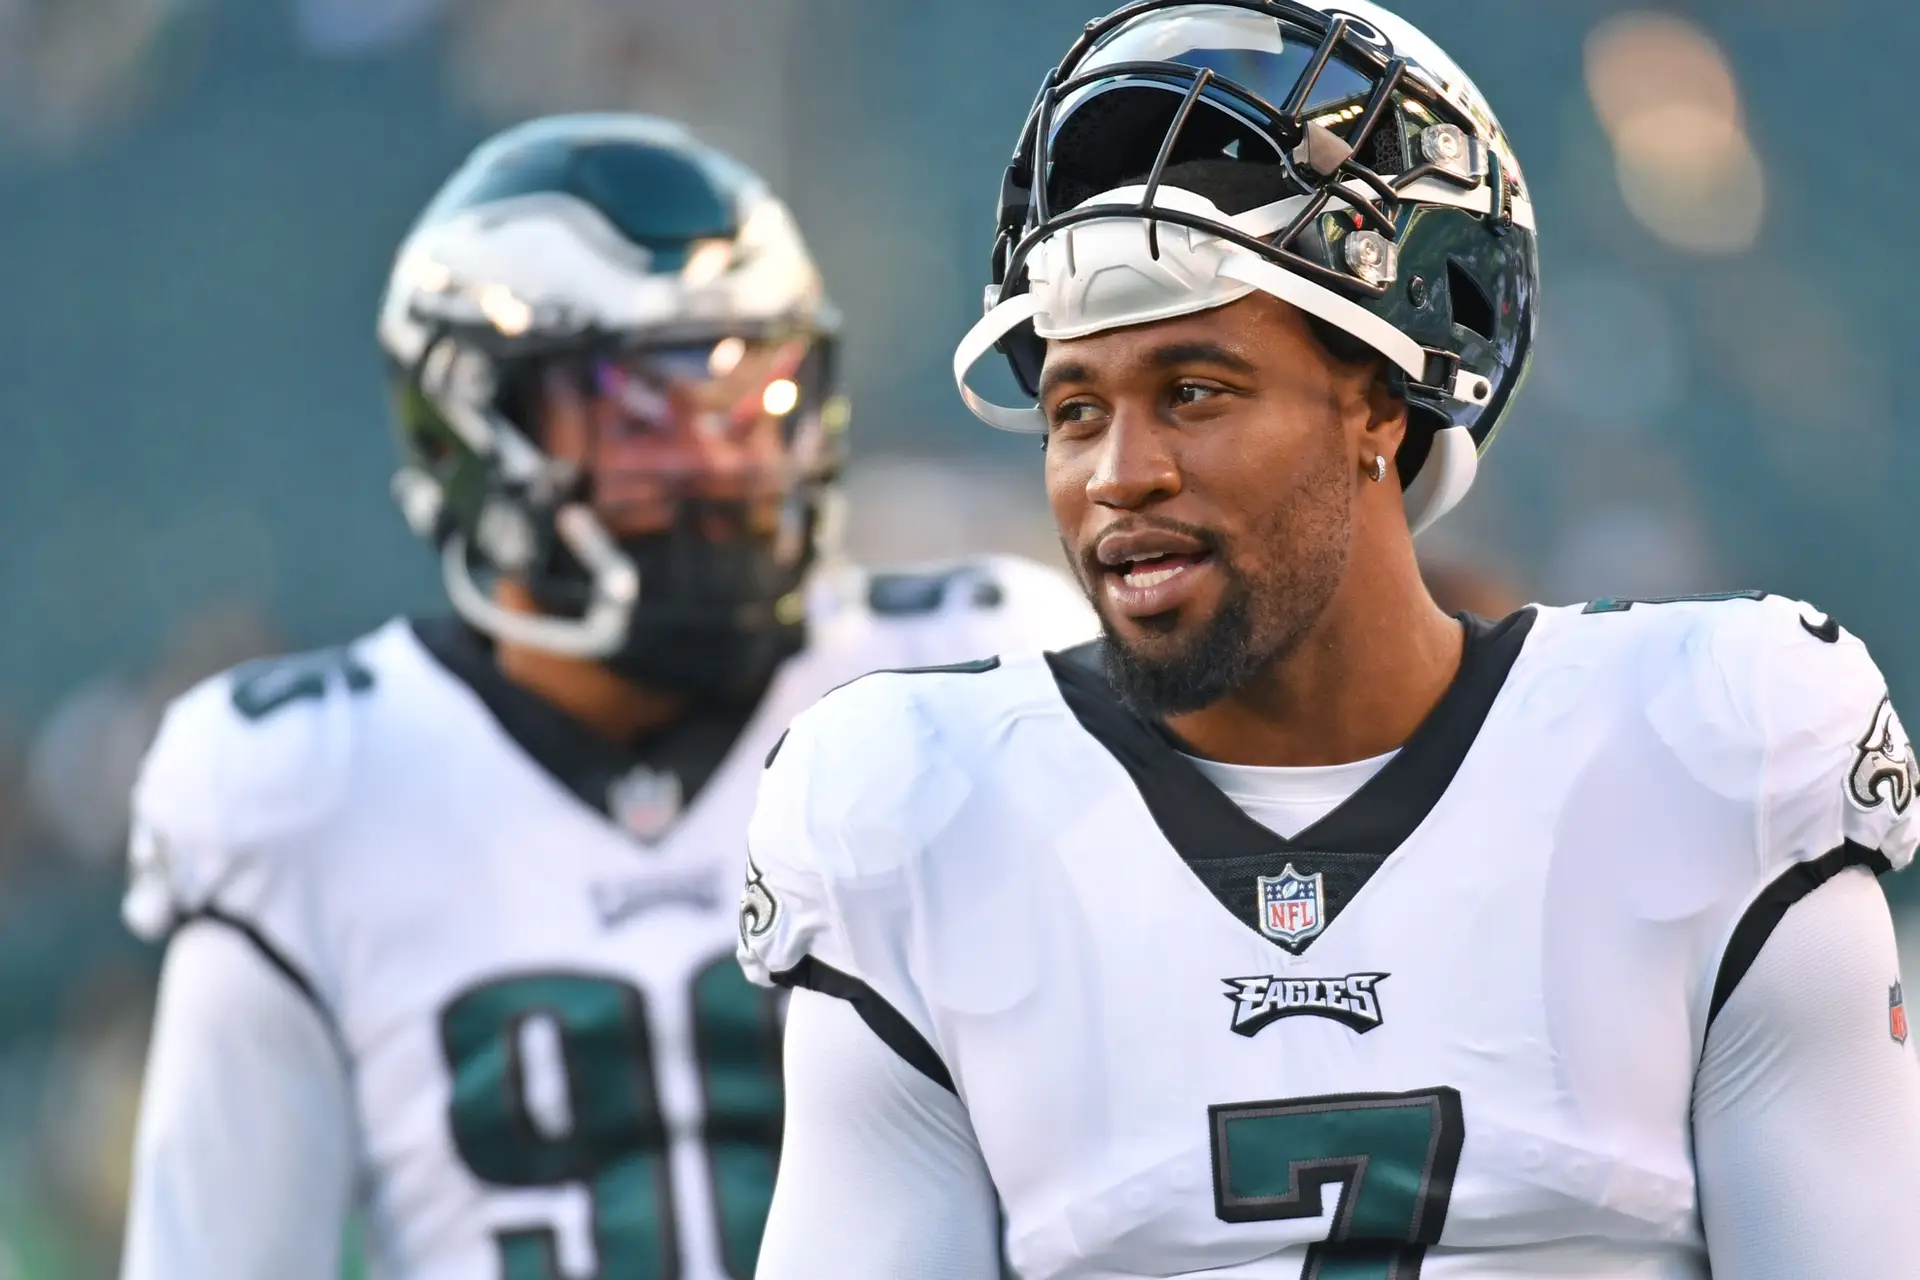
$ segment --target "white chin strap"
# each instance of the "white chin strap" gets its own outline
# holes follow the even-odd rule
[[[587,573],[590,599],[581,618],[561,618],[506,609],[474,577],[466,534],[455,532],[444,540],[441,559],[443,581],[453,607],[470,625],[502,642],[575,658],[602,659],[614,655],[624,643],[642,588],[639,571],[590,508],[576,503],[563,506],[555,513],[554,526],[559,538]],[[445,421],[479,453],[496,457],[508,478],[527,483],[538,482],[553,464],[506,420],[484,405],[491,394],[491,370],[482,360],[446,343],[423,371],[422,386]],[[534,555],[534,533],[517,509],[504,505],[483,511],[475,531],[476,541],[496,567],[526,566]],[[394,494],[410,527],[422,538],[433,538],[446,497],[439,483],[420,469],[404,466],[393,479]]]
[[[1158,257],[1149,244],[1149,219],[1139,211],[1146,187],[1135,185],[1096,195],[1080,207],[1113,206],[1115,215],[1069,225],[1040,242],[1026,261],[1030,289],[991,307],[960,341],[953,359],[955,381],[969,409],[984,422],[1004,431],[1039,434],[1048,426],[1038,406],[1012,407],[987,402],[967,385],[967,374],[1007,334],[1030,320],[1041,339],[1071,339],[1120,328],[1157,322],[1225,306],[1259,289],[1361,340],[1419,382],[1426,378],[1425,349],[1387,321],[1350,300],[1214,234],[1166,222],[1157,223]],[[1437,432],[1428,457],[1405,494],[1408,522],[1416,535],[1432,525],[1466,494],[1476,474],[1478,452],[1466,427],[1450,426]],[[1256,239],[1272,235],[1295,217],[1307,197],[1297,196],[1229,217],[1204,196],[1164,185],[1155,193],[1154,206],[1220,221]],[[1492,393],[1487,379],[1462,368],[1451,390],[1454,400],[1483,405]]]
[[[499,641],[568,657],[595,660],[610,657],[622,647],[639,594],[639,577],[632,564],[587,508],[573,504],[558,511],[554,524],[562,540],[588,570],[593,598],[583,616],[576,620],[520,612],[502,607],[474,578],[468,562],[468,541],[457,532],[448,538],[442,550],[443,581],[454,609],[471,625]]]

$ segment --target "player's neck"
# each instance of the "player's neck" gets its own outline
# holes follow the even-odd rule
[[[1458,672],[1464,648],[1464,629],[1435,605],[1421,580],[1410,542],[1403,536],[1384,547],[1356,547],[1346,576],[1319,622],[1296,649],[1262,676],[1205,710],[1167,718],[1168,727],[1199,755],[1227,763],[1277,767],[1333,765],[1370,758],[1401,747],[1440,700]]]
[[[565,713],[599,738],[625,746],[674,722],[687,710],[686,696],[642,686],[622,678],[599,663],[503,642],[496,648],[496,661],[503,675]],[[496,598],[505,608],[533,613],[535,603],[519,585],[503,581],[496,591]]]

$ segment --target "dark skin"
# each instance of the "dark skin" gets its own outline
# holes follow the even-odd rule
[[[1341,364],[1318,342],[1298,310],[1257,291],[1229,306],[1173,320],[1049,344],[1040,395],[1049,423],[1046,486],[1064,546],[1110,635],[1143,665],[1176,663],[1189,655],[1238,590],[1247,612],[1247,672],[1208,705],[1163,713],[1165,725],[1202,757],[1255,766],[1318,766],[1366,759],[1400,747],[1432,710],[1457,674],[1463,649],[1462,627],[1438,608],[1422,583],[1396,474],[1374,481],[1375,458],[1393,459],[1407,429],[1406,406],[1388,391],[1378,366]]]

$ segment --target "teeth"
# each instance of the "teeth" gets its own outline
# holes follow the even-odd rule
[[[1151,588],[1169,580],[1183,571],[1181,566],[1171,568],[1132,572],[1127,575],[1129,585],[1142,589]]]

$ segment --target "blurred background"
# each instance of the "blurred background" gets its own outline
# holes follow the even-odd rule
[[[163,702],[206,674],[251,655],[342,640],[398,612],[437,609],[437,576],[386,496],[392,457],[371,320],[393,248],[418,206],[473,143],[505,122],[560,109],[625,107],[677,115],[760,169],[793,204],[846,316],[858,464],[851,480],[853,550],[887,562],[989,546],[1056,557],[1032,442],[999,437],[964,414],[948,375],[951,345],[977,313],[1000,170],[1039,79],[1102,0],[199,0],[0,0],[0,546],[0,907],[0,1280],[111,1276],[157,954],[129,940],[116,919],[127,788]],[[1920,258],[1895,221],[1915,196],[1906,69],[1875,55],[1920,46],[1920,7],[1900,0],[1702,0],[1655,9],[1588,0],[1402,0],[1397,6],[1455,54],[1501,112],[1535,186],[1546,259],[1544,330],[1533,378],[1470,500],[1425,545],[1461,592],[1509,587],[1543,602],[1760,586],[1813,599],[1873,645],[1899,699],[1920,706],[1920,595],[1910,590],[1908,497],[1920,472],[1920,435],[1894,395],[1917,354],[1908,321]],[[1895,886],[1911,956],[1920,955],[1920,885]]]

